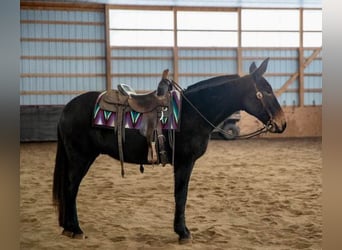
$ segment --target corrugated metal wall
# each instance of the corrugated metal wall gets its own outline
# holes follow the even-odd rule
[[[173,66],[173,52],[172,48],[122,48],[124,47],[118,48],[112,47],[111,52],[112,78],[111,76],[112,84],[112,88],[117,88],[117,84],[122,83],[131,85],[133,89],[140,90],[152,90],[156,89],[162,75],[162,72],[165,68],[170,70],[171,78],[174,71]]]
[[[173,52],[172,48],[163,48],[159,49],[145,48],[121,48],[112,48],[112,88],[116,88],[118,83],[124,83],[129,84],[134,88],[138,90],[151,90],[155,89],[160,79],[161,73],[166,68],[170,69],[171,77],[173,73]],[[178,82],[183,88],[202,80],[219,75],[228,74],[234,74],[238,73],[237,57],[237,50],[226,48],[178,48]],[[278,49],[242,48],[242,68],[243,74],[247,74],[249,69],[250,64],[254,61],[259,65],[265,57],[270,57],[268,69],[265,75],[275,91],[279,90],[289,79],[299,71],[299,50],[296,48]],[[305,68],[304,75],[304,105],[322,105],[322,95],[321,91],[322,87],[322,62],[320,54]],[[300,101],[299,98],[299,83],[298,76],[278,98],[279,102],[284,106],[298,106]],[[304,51],[304,57],[308,58],[314,53],[314,49],[308,49]]]
[[[59,10],[37,9],[24,9],[21,9],[21,76],[20,89],[22,93],[20,97],[20,105],[63,105],[76,95],[77,91],[105,90],[105,37],[104,12],[97,10],[75,10],[71,9]],[[61,94],[61,90],[70,94]]]
[[[197,82],[205,79],[219,75],[228,74],[237,74],[237,54],[236,49],[218,48],[179,48],[179,84],[184,88]]]
[[[72,8],[58,9],[36,8],[21,8],[21,62],[20,105],[63,105],[76,95],[85,91],[106,89],[106,51],[105,8],[89,9],[84,8],[80,10]],[[160,79],[162,70],[169,68],[172,77],[175,73],[179,83],[182,87],[186,87],[196,82],[213,76],[225,74],[234,74],[239,72],[237,48],[196,48],[178,47],[176,57],[173,47],[114,47],[110,47],[111,77],[111,87],[115,89],[118,83],[126,83],[138,90],[150,90],[155,89]],[[258,65],[265,57],[270,57],[270,61],[266,76],[275,91],[279,90],[289,79],[299,71],[299,61],[300,53],[298,48],[249,48],[241,47],[242,73],[248,73],[249,66],[254,60]],[[322,56],[320,52],[317,57],[305,67],[303,78],[304,86],[300,86],[298,76],[278,98],[281,104],[285,106],[300,105],[299,88],[304,88],[303,105],[322,105]],[[315,52],[315,48],[305,48],[304,53],[304,61]]]
[[[322,105],[322,67],[323,69],[322,60],[322,50],[318,55],[318,57],[316,58],[305,68],[304,73],[304,89],[311,90],[311,92],[307,90],[304,94],[304,105]],[[314,49],[309,49],[304,51],[304,57],[309,57],[313,52],[314,54]]]

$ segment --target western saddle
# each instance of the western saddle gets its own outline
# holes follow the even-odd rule
[[[124,121],[125,113],[132,111],[142,113],[142,127],[139,132],[146,137],[148,146],[148,152],[147,159],[149,163],[154,164],[159,162],[164,166],[168,161],[168,157],[165,148],[166,139],[162,132],[161,123],[158,121],[167,116],[169,116],[171,107],[171,98],[170,91],[172,88],[172,84],[170,80],[168,80],[168,69],[163,71],[161,82],[160,80],[157,90],[143,94],[137,94],[129,85],[123,84],[118,84],[118,90],[110,90],[105,93],[100,100],[99,104],[102,109],[114,112],[117,114],[115,129],[117,134],[119,155],[121,166],[121,173],[124,177],[124,171],[123,164],[124,160],[123,149],[123,144],[125,137],[125,130]],[[159,158],[157,152],[157,151],[159,151]]]

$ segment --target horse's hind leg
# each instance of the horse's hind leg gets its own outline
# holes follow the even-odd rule
[[[64,177],[67,178],[65,187],[64,198],[65,205],[64,210],[64,217],[61,225],[64,229],[62,234],[74,238],[84,238],[84,234],[79,225],[77,213],[76,199],[80,184],[83,178],[89,170],[90,166],[93,162],[97,156],[85,155],[86,154],[79,155],[81,154],[72,153],[74,154],[68,154],[68,170],[67,175]]]

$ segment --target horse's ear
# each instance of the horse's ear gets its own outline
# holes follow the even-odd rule
[[[168,77],[169,69],[165,69],[163,72],[162,77],[162,79],[167,79]]]
[[[249,72],[250,74],[254,72],[257,68],[255,62],[254,62],[250,65],[249,70]]]
[[[252,72],[252,74],[253,78],[257,81],[261,78],[266,71],[269,59],[270,58],[266,58],[256,70]]]
[[[264,60],[256,71],[256,72],[258,76],[262,76],[266,71],[269,60],[269,57]]]

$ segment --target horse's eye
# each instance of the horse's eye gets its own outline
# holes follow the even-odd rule
[[[262,99],[263,98],[263,94],[259,91],[256,93],[256,97],[259,99]]]

